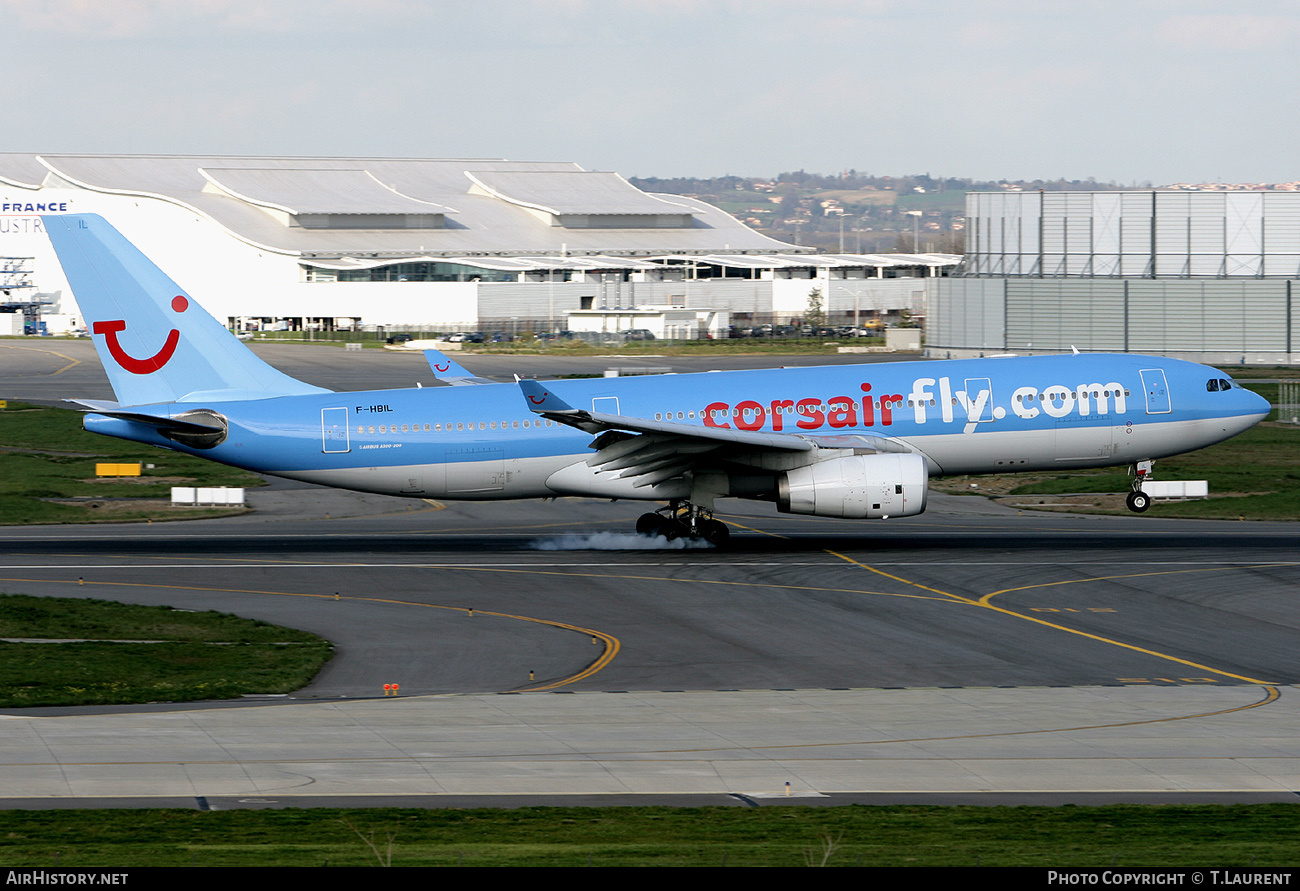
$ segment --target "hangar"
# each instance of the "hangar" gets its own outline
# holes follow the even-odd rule
[[[1151,353],[1215,364],[1290,364],[1300,349],[1300,313],[1293,312],[1293,293],[1300,278],[1300,192],[1146,190],[1142,191],[969,193],[967,197],[967,249],[964,262],[950,277],[933,281],[927,322],[927,355],[939,357],[975,356],[1001,352],[1027,354],[1070,350]]]
[[[742,325],[789,321],[804,314],[812,288],[819,288],[828,316],[839,319],[904,309],[923,315],[925,282],[958,262],[946,255],[824,255],[756,233],[717,207],[684,196],[648,194],[613,172],[588,171],[571,162],[522,162],[488,159],[398,159],[49,154],[0,154],[0,256],[32,258],[32,286],[47,296],[67,288],[39,227],[39,213],[91,212],[103,215],[220,319],[237,329],[279,328],[321,330],[356,328],[541,331],[563,328],[569,311],[650,307],[713,311]]]

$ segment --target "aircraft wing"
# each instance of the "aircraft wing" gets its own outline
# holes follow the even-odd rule
[[[489,379],[473,375],[466,369],[437,349],[425,349],[423,353],[433,372],[436,379],[443,383],[454,385],[472,385],[493,384],[498,382]]]
[[[540,382],[532,380],[519,380],[518,382],[532,412],[593,434],[608,430],[621,430],[650,434],[664,434],[694,439],[791,451],[807,451],[817,447],[815,443],[805,438],[783,434],[770,434],[665,421],[659,421],[593,412],[573,408]]]
[[[752,464],[764,454],[793,456],[822,448],[901,453],[915,452],[913,448],[898,440],[871,434],[858,434],[817,437],[779,433],[765,433],[668,421],[660,421],[588,411],[572,407],[540,381],[518,380],[529,409],[542,417],[598,435],[590,446],[597,451],[585,462],[598,471],[617,471],[620,478],[635,477],[634,487],[654,485],[684,473],[707,459],[719,459],[726,452],[732,459]]]

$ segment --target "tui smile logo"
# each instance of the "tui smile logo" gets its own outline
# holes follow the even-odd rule
[[[435,364],[434,369],[440,373],[447,372],[450,367],[450,362],[441,365]]]
[[[141,375],[151,373],[164,367],[172,357],[180,339],[180,331],[174,328],[170,330],[162,347],[153,355],[146,358],[136,358],[127,353],[118,340],[118,332],[126,328],[126,320],[95,321],[92,331],[96,334],[103,334],[109,351],[115,361],[128,372]],[[177,313],[183,313],[188,307],[188,301],[184,296],[178,295],[171,300],[171,309]]]

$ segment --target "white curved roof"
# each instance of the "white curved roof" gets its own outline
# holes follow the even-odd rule
[[[520,162],[486,159],[398,159],[49,154],[0,153],[0,181],[23,189],[68,188],[153,197],[184,206],[211,219],[234,236],[258,247],[311,259],[558,255],[629,255],[771,253],[800,253],[799,248],[756,233],[716,207],[682,196],[654,196],[641,192],[615,174],[590,172],[570,162]],[[283,212],[378,215],[447,214],[440,228],[307,228],[286,224]],[[574,215],[608,213],[627,215],[617,228],[571,228],[549,224],[519,202],[531,199]],[[482,182],[495,182],[513,201],[477,189],[469,171]],[[663,226],[663,216],[681,215],[687,225]],[[634,225],[639,214],[657,224],[643,228]],[[570,192],[562,195],[559,184],[567,182]]]
[[[448,207],[407,197],[379,182],[368,170],[229,167],[202,167],[198,171],[216,190],[249,203],[280,210],[294,215],[311,214],[428,214],[455,213]]]
[[[545,211],[557,215],[573,214],[618,215],[653,215],[690,213],[690,209],[682,205],[652,196],[636,188],[616,173],[573,170],[567,171],[490,171],[473,169],[466,171],[468,177],[490,194],[510,203]]]

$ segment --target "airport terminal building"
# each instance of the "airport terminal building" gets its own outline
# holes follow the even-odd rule
[[[1147,191],[970,193],[967,197],[967,249],[963,265],[950,276],[931,282],[926,354],[937,357],[1048,353],[1077,350],[1152,353],[1217,364],[1290,364],[1300,349],[1300,312],[1293,312],[1293,292],[1300,297],[1300,193],[1284,191]]]
[[[486,160],[0,154],[0,255],[20,264],[23,275],[0,280],[0,310],[38,310],[75,327],[75,306],[55,295],[67,289],[40,225],[40,213],[100,213],[217,317],[240,331],[273,328],[324,330],[356,328],[539,331],[566,328],[569,312],[608,311],[610,325],[624,324],[630,309],[652,306],[685,320],[669,336],[695,336],[734,324],[790,323],[805,314],[811,289],[818,288],[830,318],[841,320],[903,310],[924,316],[926,279],[942,274],[959,260],[947,255],[826,255],[775,240],[750,229],[720,209],[688,197],[644,193],[615,173],[587,171],[574,163]]]

